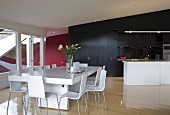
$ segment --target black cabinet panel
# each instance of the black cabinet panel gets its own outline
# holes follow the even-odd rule
[[[117,58],[117,39],[116,41],[117,37],[117,33],[115,32],[108,34],[107,39],[107,64],[106,68],[107,66],[108,76],[115,76],[116,74],[117,65],[116,67]]]
[[[101,33],[100,32],[99,41],[99,56],[98,54],[99,58],[99,66],[101,66],[106,65],[106,69],[107,67],[107,48],[106,50],[107,42],[107,34]]]
[[[160,45],[161,38],[159,38],[157,34],[150,34],[146,33],[148,34],[119,34],[118,37],[118,47],[159,47]]]
[[[89,65],[93,66],[97,66],[99,62],[99,47],[98,49],[99,45],[99,37],[98,33],[90,33],[89,36],[91,37],[88,38],[89,42],[89,56],[90,60],[89,61]]]
[[[101,66],[106,65],[106,70],[108,71],[107,76],[113,76],[116,74],[116,70],[117,52],[117,42],[116,38],[117,36],[117,32],[112,32],[110,33],[85,33],[71,34],[71,44],[76,43],[80,43],[78,44],[82,47],[74,54],[73,60],[76,61],[78,61],[82,63],[88,63],[88,65],[93,66]]]
[[[69,34],[70,40],[69,38],[70,45],[71,44],[79,44],[80,46],[81,43],[79,39],[80,35],[81,34],[77,33],[75,34],[74,32],[73,34]],[[80,61],[81,57],[80,59],[81,53],[81,52],[79,49],[78,51],[74,53],[73,58],[74,63],[76,61]],[[75,38],[73,39],[70,38]]]
[[[81,33],[80,39],[79,37],[81,49],[79,49],[81,53],[80,55],[81,55],[79,60],[80,60],[81,63],[89,63],[88,56],[89,58],[89,40],[87,40],[88,35],[83,34]]]
[[[166,44],[170,44],[170,33],[166,34],[164,34],[163,37],[163,43]]]
[[[160,57],[162,57],[162,43],[170,43],[170,39],[169,41],[170,35],[168,34],[152,34],[148,33],[142,34],[128,34],[123,31],[128,30],[170,30],[170,22],[169,24],[170,17],[167,16],[170,14],[170,10],[163,10],[165,11],[160,11],[152,13],[148,13],[140,15],[131,16],[119,18],[108,20],[91,23],[74,26],[69,27],[69,32],[70,42],[72,43],[76,43],[80,44],[81,48],[81,49],[77,51],[74,55],[73,59],[74,61],[78,61],[83,63],[87,63],[90,65],[96,65],[101,66],[106,65],[106,68],[108,72],[107,76],[122,76],[123,74],[123,66],[122,62],[118,61],[117,60],[118,56],[125,55],[128,53],[133,55],[130,57],[135,58],[139,58],[135,56],[138,55],[142,58],[148,55],[152,58],[154,59],[155,58],[155,54],[160,54]],[[145,55],[141,52],[144,51]],[[131,48],[130,50],[127,48]]]

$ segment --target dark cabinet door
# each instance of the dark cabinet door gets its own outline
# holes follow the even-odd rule
[[[98,56],[99,57],[99,61],[98,65],[101,66],[106,65],[106,69],[107,67],[107,46],[106,48],[107,44],[107,35],[104,33],[100,33],[99,40],[99,49],[98,47],[99,51]]]
[[[80,42],[81,40],[80,45],[81,49],[80,50],[80,62],[83,63],[89,63],[89,57],[88,59],[89,55],[89,40],[87,39],[88,35],[87,34],[83,34],[82,32],[80,39],[79,37]]]
[[[116,73],[117,51],[117,39],[116,41],[117,33],[115,32],[112,32],[108,33],[77,33],[77,35],[72,35],[71,44],[73,44],[78,43],[81,47],[74,55],[73,59],[74,61],[78,61],[82,63],[88,63],[89,66],[101,66],[106,65],[107,75],[108,76],[112,77],[117,74]]]
[[[117,42],[116,37],[117,39],[117,34],[118,33],[115,32],[107,34],[107,67],[106,67],[108,72],[108,76],[112,77],[116,75],[117,73],[116,74],[117,64],[116,66],[117,62]]]
[[[94,66],[98,66],[99,64],[99,42],[98,35],[99,37],[98,33],[90,33],[89,36],[91,37],[88,38],[89,42],[89,58],[88,56],[89,61],[89,65]]]
[[[70,39],[69,38],[70,45],[73,44],[79,44],[81,47],[81,42],[79,38],[80,36],[80,34],[79,33],[73,34],[75,33],[72,33],[69,35]],[[78,51],[74,53],[73,57],[73,61],[76,62],[76,61],[80,61],[81,57],[81,50],[78,50]]]

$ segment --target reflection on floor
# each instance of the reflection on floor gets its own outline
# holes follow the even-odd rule
[[[89,108],[88,115],[169,115],[170,113],[170,85],[150,86],[127,86],[123,84],[123,78],[119,77],[119,78],[108,77],[106,83],[106,97],[107,107],[108,111],[105,110],[103,105],[102,96],[101,94],[100,104],[98,105],[95,104],[94,97],[93,93],[90,93],[89,98],[88,104]],[[13,92],[12,97],[10,103],[9,114],[7,115],[24,115],[24,109],[21,102],[21,95],[20,93],[14,94]],[[1,89],[0,92],[0,115],[6,115],[6,109],[9,91],[9,87],[5,89]],[[34,100],[31,100],[29,104],[28,111],[28,115],[46,115],[46,109],[44,108],[41,110],[39,107],[36,111],[34,104]],[[78,114],[77,109],[77,105],[76,101],[70,100],[70,107],[69,111],[61,111],[61,115],[76,115]],[[49,109],[49,115],[57,115],[58,111],[54,109]],[[81,115],[86,115],[88,114],[84,112],[85,108],[84,102],[81,108]]]
[[[169,107],[170,103],[170,85],[151,86],[128,86],[124,85],[124,93],[123,100],[126,107],[137,108],[139,109],[142,108],[159,109],[157,108],[164,109],[170,109]]]

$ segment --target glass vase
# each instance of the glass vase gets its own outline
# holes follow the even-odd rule
[[[70,72],[70,70],[72,66],[73,60],[73,56],[71,55],[66,55],[66,68],[67,72]]]

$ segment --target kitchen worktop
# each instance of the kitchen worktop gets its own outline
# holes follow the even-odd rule
[[[141,59],[129,59],[121,60],[123,59],[118,59],[118,61],[122,61],[133,62],[170,62],[170,61],[166,60],[162,60],[148,59],[149,60]]]

